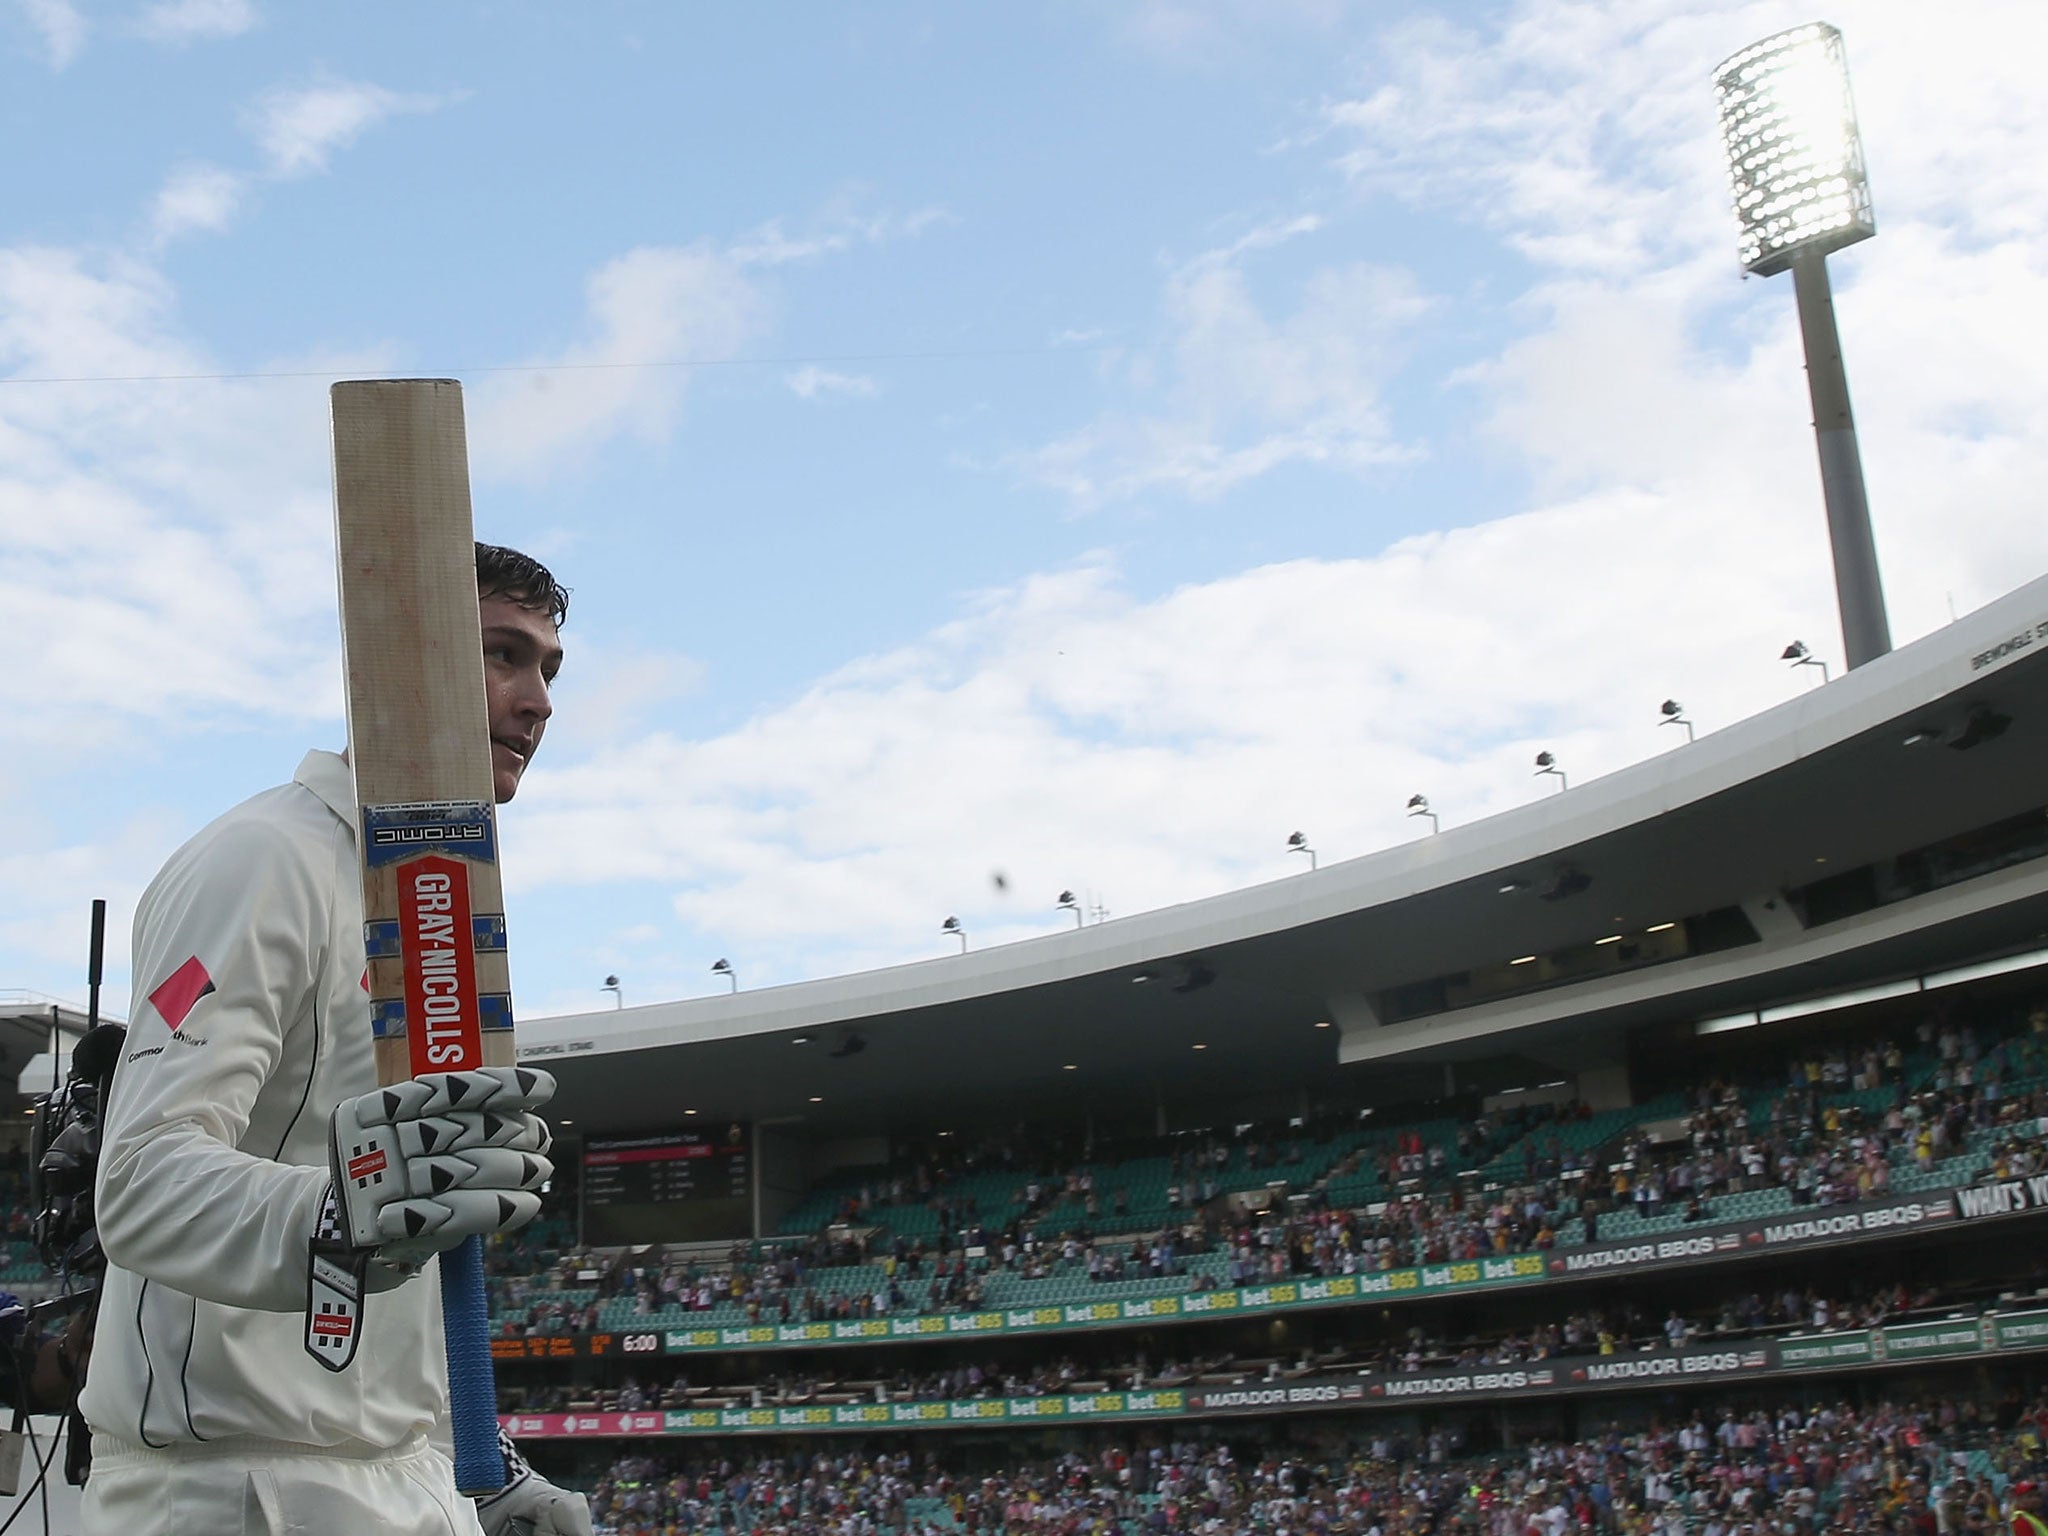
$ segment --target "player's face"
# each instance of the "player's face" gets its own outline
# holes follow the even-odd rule
[[[500,594],[480,599],[484,664],[496,801],[501,804],[512,800],[526,767],[537,750],[552,710],[550,688],[564,657],[557,631],[549,615],[522,605]]]

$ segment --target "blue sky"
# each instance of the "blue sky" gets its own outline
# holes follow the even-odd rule
[[[0,991],[81,996],[86,902],[108,896],[118,937],[156,864],[211,815],[341,738],[324,438],[326,380],[366,372],[457,373],[468,385],[479,531],[547,557],[577,592],[555,726],[505,827],[521,1011],[596,1008],[611,972],[634,1004],[709,993],[724,955],[749,987],[944,955],[950,913],[980,946],[1056,929],[1062,887],[1124,914],[1292,873],[1285,835],[1304,827],[1328,861],[1417,835],[1403,805],[1422,790],[1452,824],[1551,793],[1528,761],[1548,747],[1582,780],[1675,745],[1655,709],[1673,695],[1709,730],[1810,686],[1775,659],[1790,638],[1840,653],[1788,281],[1738,281],[1707,80],[1720,58],[1810,14],[1778,0],[1547,0],[1428,7],[1304,0],[714,8],[651,4],[290,7],[247,0],[0,0],[0,412],[0,586],[15,643],[0,695]],[[1975,33],[1903,0],[1842,8],[1881,233],[1833,263],[1895,636],[1904,642],[2042,572],[2048,113],[2029,74],[2048,16],[2020,0],[1950,7]],[[126,942],[115,943],[113,1006],[126,1005]]]

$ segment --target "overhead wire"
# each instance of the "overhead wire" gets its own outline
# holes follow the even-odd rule
[[[0,386],[214,382],[356,378],[461,377],[504,374],[675,369],[698,369],[971,360],[1089,355],[1120,349],[1115,345],[1105,343],[1072,346],[861,352],[856,353],[480,365],[465,368],[248,370],[242,371],[80,375],[37,375],[0,377]]]

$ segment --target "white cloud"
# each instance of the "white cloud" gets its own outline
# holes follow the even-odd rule
[[[446,104],[448,97],[397,92],[371,83],[329,80],[302,86],[280,87],[264,94],[250,111],[251,127],[272,174],[283,179],[323,171],[332,152],[351,143],[365,130],[394,115],[431,112]]]
[[[585,888],[623,906],[658,892],[590,968],[626,972],[636,1002],[713,983],[656,965],[686,927],[728,949],[751,985],[947,952],[937,921],[957,911],[979,946],[1066,923],[1050,906],[1059,888],[1093,889],[1122,914],[1294,871],[1283,838],[1300,826],[1327,861],[1418,834],[1402,806],[1425,791],[1450,825],[1552,792],[1529,772],[1535,749],[1556,751],[1575,784],[1680,741],[1657,725],[1657,701],[1677,696],[1705,732],[1806,686],[1775,659],[1794,635],[1834,659],[1834,602],[1787,286],[1736,282],[1704,75],[1733,47],[1806,14],[1781,5],[1527,3],[1489,38],[1424,25],[1378,42],[1376,75],[1326,116],[1319,144],[1361,199],[1427,203],[1519,255],[1514,332],[1450,378],[1525,489],[1459,511],[1466,528],[1402,542],[1367,560],[1294,560],[1154,594],[1104,559],[1011,582],[900,651],[860,658],[735,729],[697,740],[658,727],[697,682],[689,657],[576,651],[553,736],[508,831],[526,898]],[[144,818],[100,847],[55,846],[26,775],[253,720],[297,722],[333,712],[331,578],[318,384],[0,387],[0,596],[14,635],[0,713],[48,764],[0,763],[0,847],[36,850],[0,864],[0,951],[76,957],[73,928],[44,914],[36,858],[51,858],[60,906],[127,891],[169,832]],[[2048,116],[2023,45],[1969,55],[1907,6],[1870,4],[1849,33],[1883,232],[1834,266],[1895,630],[1903,642],[2048,565],[2036,490],[2048,465],[2048,360],[2032,342],[2048,313]],[[1119,408],[1012,463],[1088,502],[1158,493],[1254,498],[1262,471],[1287,462],[1362,468],[1438,445],[1388,424],[1387,385],[1434,301],[1408,273],[1329,255],[1349,227],[1335,208],[1260,228],[1166,274],[1156,378],[1118,361]],[[908,231],[822,219],[810,234],[761,229],[733,246],[645,247],[598,268],[569,337],[470,394],[479,475],[541,473],[623,435],[663,441],[687,399],[688,370],[645,365],[733,354],[768,325],[769,272]],[[219,365],[183,335],[160,274],[110,257],[0,249],[0,375],[208,373]],[[304,174],[389,106],[308,110],[267,142],[276,174]],[[229,217],[233,194],[194,175],[171,223]],[[2025,43],[2040,34],[2039,10],[1986,3],[1986,23]]]
[[[68,67],[82,51],[89,28],[84,15],[74,0],[15,0],[16,9],[35,33],[42,45],[51,68],[60,71]]]
[[[728,253],[733,261],[744,266],[774,266],[808,261],[865,246],[874,246],[917,237],[932,227],[953,221],[951,214],[937,207],[925,207],[904,215],[827,212],[809,233],[794,236],[786,231],[781,220],[770,220],[733,243]]]
[[[1660,0],[1519,0],[1503,25],[1483,33],[1428,15],[1390,31],[1372,51],[1364,93],[1324,109],[1345,146],[1338,163],[1364,190],[1451,210],[1546,265],[1581,272],[1624,273],[1704,253],[1733,269],[1734,228],[1713,113],[1711,69],[1730,53],[1766,34],[1812,18],[1795,0]],[[2029,0],[1979,0],[1966,27],[1939,27],[1911,0],[1874,0],[1841,17],[1882,228],[1899,211],[2015,233],[2039,228],[2041,179],[2034,152],[2048,128],[2048,108],[2024,64],[2032,45],[2048,45],[2048,16]],[[2018,45],[1987,50],[1986,36]]]
[[[1364,189],[1428,207],[1444,208],[1490,231],[1535,259],[1597,271],[1630,271],[1687,235],[1704,238],[1720,204],[1721,178],[1699,46],[1661,23],[1662,12],[1646,5],[1628,17],[1590,6],[1578,12],[1519,7],[1515,21],[1493,37],[1482,37],[1432,17],[1403,26],[1374,56],[1391,70],[1367,95],[1331,106],[1326,117],[1350,145],[1338,162]],[[1597,37],[1586,12],[1598,10],[1608,25]],[[1635,174],[1611,174],[1616,160],[1630,165]]]
[[[261,182],[289,181],[325,170],[332,154],[354,142],[363,132],[393,115],[434,112],[453,98],[401,93],[364,82],[321,81],[309,86],[281,86],[261,94],[241,115],[264,161],[261,173],[243,173],[208,164],[187,165],[172,172],[151,203],[148,228],[150,242],[159,247],[185,235],[224,230]],[[151,35],[172,42],[203,34],[208,26],[226,27],[247,9],[223,0],[178,0]],[[253,26],[253,12],[243,18]]]
[[[145,8],[137,22],[137,30],[144,36],[161,43],[180,44],[203,38],[225,38],[238,36],[251,30],[259,23],[259,17],[252,0],[158,0]]]
[[[241,201],[247,184],[242,176],[213,165],[192,165],[175,170],[158,192],[152,206],[150,223],[153,239],[160,244],[188,233],[217,231],[227,225]]]
[[[674,425],[687,389],[690,371],[678,361],[726,357],[763,326],[766,306],[762,295],[730,255],[702,244],[689,247],[645,247],[616,258],[597,271],[587,283],[585,339],[548,356],[530,360],[533,371],[488,379],[473,393],[471,408],[475,466],[484,476],[543,473],[623,432],[647,441],[660,441]]]
[[[86,962],[90,947],[90,910],[95,898],[108,901],[104,986],[101,999],[103,1017],[123,1018],[129,1010],[128,953],[134,907],[147,880],[168,847],[175,844],[179,830],[162,815],[147,813],[101,818],[92,828],[96,841],[0,854],[0,955],[31,957],[51,975],[65,977],[61,1001],[82,1009],[87,1001]]]
[[[0,390],[0,600],[20,621],[16,662],[0,680],[0,710],[23,735],[66,753],[104,750],[136,731],[182,731],[225,720],[300,718],[331,708],[339,690],[331,660],[331,565],[320,384],[189,379],[176,384],[12,385]],[[43,249],[0,249],[0,372],[17,377],[190,375],[215,371],[176,331],[168,291],[152,269]]]
[[[1041,576],[983,597],[957,621],[896,652],[863,658],[733,732],[699,742],[658,734],[536,773],[523,795],[517,878],[528,887],[619,881],[666,885],[679,919],[747,956],[750,985],[940,953],[937,920],[956,911],[980,945],[1054,926],[1053,893],[1087,885],[1125,914],[1289,873],[1283,839],[1302,826],[1329,860],[1415,835],[1402,813],[1408,794],[1425,790],[1451,821],[1467,821],[1546,792],[1529,771],[1535,750],[1554,749],[1578,782],[1670,745],[1657,730],[1657,701],[1676,693],[1705,729],[1779,700],[1803,684],[1776,664],[1789,614],[1827,611],[1820,553],[1786,537],[1776,508],[1681,508],[1652,498],[1613,494],[1397,545],[1373,560],[1289,562],[1139,600],[1106,560]],[[1683,584],[1592,582],[1620,548],[1646,568],[1685,569]],[[1614,635],[1645,659],[1639,699],[1615,694]],[[577,737],[573,704],[557,724],[564,743]],[[1014,897],[994,892],[992,870],[1006,871]]]
[[[705,672],[702,663],[689,656],[634,647],[614,647],[578,635],[573,652],[573,670],[565,672],[558,690],[559,702],[575,716],[577,741],[587,750],[590,742],[621,742],[647,732],[660,719],[673,718],[676,703],[699,689]]]
[[[786,376],[786,382],[791,390],[800,397],[807,400],[822,396],[839,395],[856,398],[871,398],[879,392],[879,382],[871,376],[842,373],[814,365],[807,365]]]
[[[82,915],[91,896],[112,897],[118,933],[142,881],[189,826],[159,807],[156,768],[242,734],[339,719],[323,383],[204,379],[220,365],[180,332],[172,294],[155,269],[119,258],[43,248],[0,248],[0,379],[188,375],[175,383],[0,383],[0,603],[16,625],[0,697],[12,753],[0,797],[0,955],[69,977],[83,953]],[[354,372],[388,367],[388,358],[282,358],[281,365]],[[109,803],[54,809],[79,797],[79,783],[121,786]]]
[[[1241,60],[1246,48],[1280,41],[1295,46],[1301,31],[1321,34],[1340,22],[1348,11],[1357,9],[1356,0],[1141,0],[1109,11],[1134,45],[1155,56],[1182,64],[1221,65]]]
[[[1419,320],[1434,307],[1409,272],[1360,262],[1321,268],[1301,283],[1293,312],[1275,318],[1256,299],[1246,270],[1249,257],[1321,229],[1321,219],[1305,216],[1254,229],[1225,247],[1202,254],[1169,274],[1163,300],[1168,341],[1161,384],[1152,383],[1153,360],[1142,357],[1126,378],[1132,405],[1106,413],[1088,426],[1010,461],[1012,468],[1065,493],[1084,508],[1164,489],[1201,498],[1224,494],[1284,464],[1311,463],[1355,470],[1407,459],[1415,449],[1395,438],[1381,397]]]
[[[1373,50],[1389,73],[1330,117],[1329,143],[1361,194],[1447,207],[1527,263],[1514,336],[1455,373],[1496,444],[1533,487],[1495,515],[1474,506],[1468,527],[1399,542],[1372,559],[1292,561],[1141,598],[1105,560],[1011,584],[909,647],[857,661],[738,729],[700,741],[659,734],[534,778],[524,802],[520,880],[573,886],[623,877],[668,889],[677,920],[731,952],[753,985],[947,953],[938,920],[957,912],[979,946],[1059,927],[1053,893],[1090,887],[1122,914],[1290,873],[1284,837],[1303,828],[1327,861],[1419,835],[1404,802],[1423,791],[1451,825],[1553,793],[1530,759],[1550,749],[1577,784],[1683,741],[1658,725],[1658,701],[1675,696],[1704,733],[1808,687],[1776,658],[1793,637],[1839,658],[1832,583],[1797,338],[1786,284],[1736,282],[1705,77],[1736,46],[1806,17],[1785,5],[1531,3],[1491,40],[1428,22]],[[2048,567],[2037,489],[2048,463],[2048,358],[2031,342],[2048,318],[2048,122],[2024,47],[1987,54],[1937,36],[1920,8],[1860,7],[1850,39],[1882,233],[1834,266],[1896,641],[1906,643]],[[1170,273],[1165,306],[1177,343],[1157,385],[1133,377],[1134,406],[1019,462],[1085,500],[1155,488],[1243,496],[1262,463],[1400,452],[1379,411],[1387,355],[1423,298],[1401,273],[1332,265],[1278,304],[1256,297],[1246,270],[1284,224]],[[1986,24],[2022,35],[2043,25],[2032,8],[1999,7]],[[1976,197],[1958,164],[1981,154],[1993,196]]]
[[[1788,0],[1728,8],[1685,0],[1660,5],[1525,0],[1498,34],[1482,39],[1431,21],[1414,26],[1373,55],[1384,67],[1361,98],[1332,109],[1344,170],[1365,194],[1452,208],[1529,259],[1536,276],[1517,302],[1524,334],[1463,374],[1482,390],[1493,435],[1547,487],[1635,486],[1678,501],[1781,506],[1799,538],[1823,548],[1817,478],[1789,280],[1737,282],[1731,214],[1714,134],[1709,76],[1715,63],[1752,39],[1809,18]],[[1917,6],[1862,6],[1844,23],[1881,224],[1878,239],[1833,259],[1837,303],[1894,631],[1917,633],[2002,591],[2044,562],[2024,476],[2042,453],[2048,365],[2024,340],[2048,321],[2048,174],[2041,155],[2048,119],[2022,49],[1983,50],[1966,33],[1930,27]],[[2005,0],[1975,19],[1991,33],[2048,37],[2038,8]],[[1988,195],[1960,168],[1963,156],[1988,179]]]
[[[1254,227],[1227,246],[1204,255],[1194,265],[1212,267],[1231,265],[1244,255],[1281,246],[1297,237],[1315,233],[1324,227],[1325,219],[1311,213]]]

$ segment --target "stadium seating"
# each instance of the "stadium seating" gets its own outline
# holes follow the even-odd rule
[[[1224,1200],[1280,1184],[1333,1210],[1370,1210],[1398,1195],[1448,1199],[1454,1186],[1489,1203],[1557,1160],[1591,1166],[1585,1191],[1607,1207],[1608,1165],[1621,1157],[1630,1133],[1687,1116],[1688,1097],[1671,1092],[1623,1109],[1504,1121],[1494,1116],[1477,1126],[1449,1117],[1398,1127],[1359,1122],[1315,1135],[1297,1131],[1204,1142],[1181,1137],[1073,1166],[1048,1156],[1048,1168],[972,1166],[935,1186],[932,1199],[890,1197],[914,1186],[914,1164],[844,1170],[785,1215],[784,1242],[811,1239],[837,1219],[869,1234],[869,1258],[857,1263],[806,1262],[788,1319],[928,1310],[934,1273],[929,1261],[896,1272],[891,1296],[891,1246],[921,1244],[959,1256],[958,1237],[970,1230],[1036,1229],[1041,1242],[1030,1277],[993,1252],[970,1259],[980,1307],[1012,1308],[1140,1299],[1232,1282],[1228,1247],[1178,1256],[1173,1274],[1092,1279],[1083,1264],[1060,1255],[1060,1234],[1081,1231],[1110,1252],[1188,1219],[1190,1199],[1207,1183]],[[1861,1087],[1840,1085],[1853,1063],[1821,1069],[1811,1055],[1782,1060],[1739,1094],[1740,1122],[1752,1136],[1770,1136],[1792,1112],[1816,1134],[1878,1123],[1904,1095],[1938,1090],[1948,1080],[1931,1040],[1904,1054],[1900,1082]],[[641,1299],[631,1274],[604,1283],[528,1283],[516,1304],[499,1289],[498,1325],[516,1331],[528,1317],[593,1311],[597,1328],[730,1327],[784,1319],[781,1297],[772,1289],[752,1302],[736,1299],[721,1262],[699,1258],[700,1267],[720,1277],[716,1304],[707,1309]],[[1908,1140],[1891,1151],[1888,1188],[1899,1195],[1949,1188],[1982,1177],[2007,1129],[1973,1129],[1959,1146],[1922,1168]],[[2003,1077],[2006,1096],[2048,1078],[2048,1058],[2018,1011],[1983,1029],[1977,1072]],[[1801,1208],[1799,1192],[1771,1183],[1709,1195],[1702,1203],[1704,1220],[1723,1223],[1785,1215]],[[1597,1231],[1603,1242],[1674,1232],[1687,1226],[1685,1210],[1670,1200],[1648,1212],[1626,1203],[1598,1210]],[[1550,1195],[1556,1247],[1582,1245],[1590,1222],[1568,1180]],[[541,1271],[574,1240],[569,1224],[558,1221],[529,1230],[517,1247]],[[1084,1169],[1093,1179],[1096,1215],[1066,1181]],[[748,1244],[741,1257],[756,1265],[778,1256],[780,1242]],[[1393,1154],[1420,1146],[1423,1167],[1395,1166]],[[951,1218],[948,1233],[940,1233],[942,1204]]]

